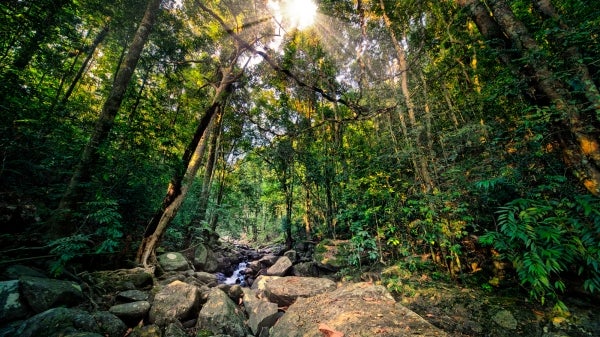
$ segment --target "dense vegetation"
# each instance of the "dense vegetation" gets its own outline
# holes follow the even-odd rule
[[[185,250],[214,233],[259,243],[282,241],[291,247],[295,242],[349,239],[348,264],[362,268],[375,264],[392,264],[414,255],[426,255],[457,281],[491,265],[493,258],[511,261],[521,284],[538,300],[555,300],[568,288],[597,294],[600,288],[600,8],[591,0],[447,0],[443,1],[321,0],[315,24],[303,30],[295,29],[263,1],[11,0],[0,3],[0,198],[5,262],[21,258],[27,247],[46,247],[56,273],[83,254],[111,253],[116,261],[132,260],[149,265],[158,246]],[[16,232],[28,232],[20,240],[13,239]],[[487,274],[479,282],[488,286]]]

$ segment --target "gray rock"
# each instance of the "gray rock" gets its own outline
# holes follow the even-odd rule
[[[165,271],[183,271],[189,269],[189,265],[187,260],[181,253],[175,252],[169,252],[160,255],[156,258],[161,267]]]
[[[37,313],[42,312],[54,307],[61,306],[73,306],[81,303],[84,299],[80,286],[74,282],[59,280],[44,278],[26,276],[21,278],[21,293],[31,308]]]
[[[14,336],[25,337],[37,337],[41,336],[48,337],[56,337],[79,332],[99,332],[99,328],[93,316],[86,312],[81,310],[61,307],[51,309],[36,315],[22,322],[20,326],[15,330]]]
[[[154,281],[153,274],[143,268],[134,268],[132,269],[122,269],[106,271],[98,271],[90,274],[91,282],[98,288],[104,289],[108,291],[112,290],[116,291],[152,288]]]
[[[233,337],[246,337],[247,331],[244,321],[244,317],[239,309],[228,296],[226,293],[217,288],[212,288],[209,293],[207,302],[203,306],[199,314],[198,319],[197,328],[200,330],[210,331],[214,334],[227,334]]]
[[[178,281],[174,281],[161,290],[155,295],[153,305],[150,311],[149,317],[149,321],[158,325],[163,326],[176,321],[186,319],[195,315],[200,305],[200,290],[196,286]]]
[[[235,302],[233,303],[237,303],[239,299],[243,296],[243,289],[240,285],[236,284],[235,285],[231,285],[228,291],[227,292],[228,296]]]
[[[44,278],[48,277],[41,271],[27,266],[21,265],[13,265],[6,268],[2,275],[5,279],[10,280],[17,279],[24,276],[30,276]]]
[[[273,280],[265,284],[265,288],[264,295],[272,302],[276,303],[282,307],[290,305],[299,298],[311,297],[322,293],[335,290],[336,286],[335,282],[324,278],[300,277],[291,276],[293,277],[284,277]]]
[[[292,266],[293,265],[291,261],[288,257],[284,256],[278,259],[275,264],[267,269],[266,275],[271,276],[284,276]]]
[[[196,272],[195,274],[194,272],[194,277],[200,282],[210,287],[215,287],[218,283],[218,279],[216,275],[208,273],[209,272]]]
[[[93,312],[92,315],[96,321],[99,327],[99,332],[104,336],[124,336],[127,329],[126,325],[123,321],[113,314],[107,311],[100,311],[98,312]]]
[[[19,290],[19,280],[8,281],[0,282],[0,324],[7,322],[25,318],[28,314],[28,311],[22,300]]]
[[[109,308],[109,312],[113,314],[121,319],[130,325],[135,324],[145,317],[150,309],[151,305],[148,301],[137,301],[133,302],[115,305]]]
[[[315,277],[321,276],[320,275],[320,274],[317,266],[315,262],[302,262],[293,266],[293,272],[294,276]]]
[[[146,292],[138,290],[128,290],[120,292],[117,295],[117,300],[125,302],[146,301],[148,300],[149,296]]]
[[[213,251],[203,244],[201,244],[195,249],[194,260],[194,265],[197,270],[202,270],[209,273],[216,272],[218,268],[218,262]]]
[[[384,287],[366,283],[356,283],[354,284],[347,284],[334,291],[307,298],[300,298],[292,304],[271,330],[270,337],[321,337],[325,335],[331,335],[350,336],[405,337],[424,336],[448,336],[444,332],[435,327],[418,315],[397,303]]]
[[[505,329],[515,330],[517,327],[518,322],[517,321],[509,310],[502,310],[498,312],[492,317],[493,321],[500,326]]]
[[[271,254],[263,256],[259,261],[258,261],[260,265],[261,269],[264,268],[268,268],[275,264],[279,257]]]
[[[64,336],[65,337],[104,337],[102,334],[90,332],[77,332],[75,333],[71,333]]]
[[[263,334],[273,326],[279,317],[278,306],[274,303],[259,299],[254,291],[248,288],[244,288],[243,302],[248,319],[247,323],[253,334],[259,336]]]
[[[170,323],[166,328],[164,333],[164,337],[186,337],[188,336],[186,332],[184,331],[180,325],[181,324],[174,323]]]
[[[297,252],[294,250],[288,250],[282,255],[290,259],[291,262],[294,263],[297,261]]]

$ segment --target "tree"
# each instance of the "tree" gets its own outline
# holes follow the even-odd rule
[[[70,221],[68,217],[62,217],[67,213],[72,212],[80,200],[82,185],[89,181],[100,154],[100,146],[106,141],[122,102],[126,90],[132,76],[159,12],[161,0],[150,0],[147,5],[146,10],[137,30],[124,61],[121,65],[117,74],[110,93],[103,106],[89,141],[83,150],[79,161],[76,166],[68,186],[61,200],[57,210],[58,218],[54,219],[50,231],[54,236],[64,236],[72,234],[75,229],[75,224]]]

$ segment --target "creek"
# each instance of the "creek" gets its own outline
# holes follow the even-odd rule
[[[228,277],[223,280],[223,283],[227,285],[239,284],[240,285],[245,287],[246,283],[243,271],[246,269],[248,263],[246,262],[240,262],[236,268],[233,272],[231,276]]]

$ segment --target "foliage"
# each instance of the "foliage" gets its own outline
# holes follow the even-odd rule
[[[583,288],[591,293],[600,291],[600,242],[597,237],[600,232],[600,199],[587,196],[575,196],[571,198],[555,199],[515,199],[498,210],[498,220],[499,230],[490,232],[481,237],[481,242],[494,247],[512,262],[523,285],[530,289],[530,296],[544,303],[547,299],[558,300],[558,295],[566,289],[569,273],[576,273],[583,281]]]
[[[50,242],[49,245],[51,248],[50,253],[58,256],[58,259],[50,265],[50,271],[52,275],[57,276],[63,273],[67,265],[72,259],[88,252],[91,244],[89,236],[81,234],[77,234],[72,236],[57,239]]]

